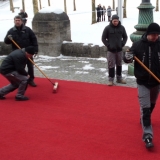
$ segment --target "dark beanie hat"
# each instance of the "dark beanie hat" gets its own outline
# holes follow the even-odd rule
[[[112,20],[116,19],[119,20],[119,18],[116,14],[112,16]]]
[[[35,54],[35,50],[33,46],[29,46],[25,48],[25,51],[29,54],[35,55],[33,54]]]
[[[148,27],[146,33],[147,31],[147,35],[152,34],[160,34],[160,26],[156,23],[151,23]]]

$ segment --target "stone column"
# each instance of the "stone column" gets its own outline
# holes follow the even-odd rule
[[[42,8],[42,11],[38,12],[34,17],[32,23],[32,27],[35,34],[38,40],[39,48],[39,54],[53,56],[57,57],[58,56],[61,54],[61,48],[63,41],[71,41],[71,37],[70,22],[69,18],[66,13],[62,11],[63,12],[58,13],[53,11],[50,13],[41,12],[44,10]],[[50,10],[52,9],[47,9]]]
[[[140,10],[139,11],[138,24],[133,27],[137,30],[137,31],[131,34],[130,37],[131,41],[134,42],[138,40],[139,40],[146,30],[149,24],[153,22],[153,9],[156,7],[152,6],[152,3],[151,5],[150,0],[142,0],[142,4],[141,2],[140,6],[136,7]]]

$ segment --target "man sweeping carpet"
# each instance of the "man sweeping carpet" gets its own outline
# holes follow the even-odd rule
[[[1,88],[0,89],[0,99],[3,100],[5,99],[5,95],[13,91],[18,88],[18,91],[14,100],[21,101],[29,100],[29,98],[25,96],[24,95],[25,92],[28,84],[29,75],[28,74],[25,70],[25,67],[29,58],[31,58],[35,53],[34,47],[33,46],[29,46],[24,49],[18,49],[10,53],[3,61],[0,68],[0,72],[10,83],[10,84]]]
[[[158,97],[159,93],[160,73],[160,37],[159,39],[160,32],[160,28],[158,24],[156,23],[151,23],[148,27],[146,32],[139,41],[133,43],[132,48],[131,46],[130,51],[125,53],[124,60],[127,64],[128,63],[132,62],[134,58],[135,59],[134,66],[134,74],[137,80],[138,93],[139,105],[140,103],[141,122],[143,133],[143,134],[142,138],[145,143],[147,148],[151,148],[154,146],[152,141],[153,137],[153,131],[151,123],[151,115],[156,104]],[[148,71],[147,73],[147,68],[153,74],[152,76]],[[140,60],[140,62],[137,61]]]

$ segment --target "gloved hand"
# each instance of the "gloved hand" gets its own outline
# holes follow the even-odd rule
[[[7,37],[12,40],[13,39],[12,35],[8,35]]]
[[[35,52],[34,56],[32,57],[36,58],[38,53],[39,52]]]
[[[133,59],[133,52],[127,51],[125,53],[125,57],[128,61],[129,60]]]

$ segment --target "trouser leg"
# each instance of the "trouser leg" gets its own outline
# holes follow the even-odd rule
[[[99,22],[99,17],[97,15],[97,22]]]
[[[24,75],[19,74],[18,72],[15,72],[13,73],[19,81],[18,91],[17,92],[16,97],[23,97],[27,88],[28,84],[28,77]]]
[[[109,81],[113,81],[115,76],[115,69],[116,57],[114,56],[117,56],[113,53],[109,51],[108,50],[107,55],[108,69],[109,76],[107,77],[109,77]]]
[[[122,63],[123,53],[122,52],[118,52],[117,54],[116,52],[116,74],[117,80],[121,80],[122,78]]]
[[[152,113],[155,107],[157,99],[158,99],[159,91],[158,89],[160,85],[158,86],[157,86],[153,88],[151,88],[151,93],[150,97],[151,101],[151,106],[150,107],[151,113]]]
[[[146,137],[150,136],[150,138],[153,138],[153,131],[151,123],[151,108],[150,110],[151,104],[151,99],[153,104],[154,103],[155,104],[158,97],[159,91],[159,86],[154,87],[150,89],[149,89],[142,85],[137,85],[138,87],[138,96],[140,105],[141,119],[142,128],[143,132],[142,138],[144,141]]]
[[[155,107],[155,103],[151,103],[151,105],[150,109],[151,113],[152,113]]]
[[[28,83],[28,77],[24,75],[19,74],[17,71],[15,71],[11,73],[4,76],[12,83],[10,85],[6,86],[1,89],[0,90],[0,94],[5,95],[14,90],[18,88],[18,90],[16,96],[17,97],[23,97],[24,94],[26,90]]]
[[[28,81],[30,81],[34,80],[34,68],[32,63],[28,60],[27,62],[28,72],[29,76],[30,76]],[[32,58],[32,60],[33,60],[33,59]]]
[[[110,22],[110,16],[108,16],[108,22]]]
[[[101,16],[99,16],[99,22],[101,22]]]
[[[3,76],[11,83],[9,85],[5,86],[0,89],[0,95],[2,96],[6,95],[11,92],[18,88],[19,84],[19,82],[15,76],[11,73],[8,74],[4,75]]]

